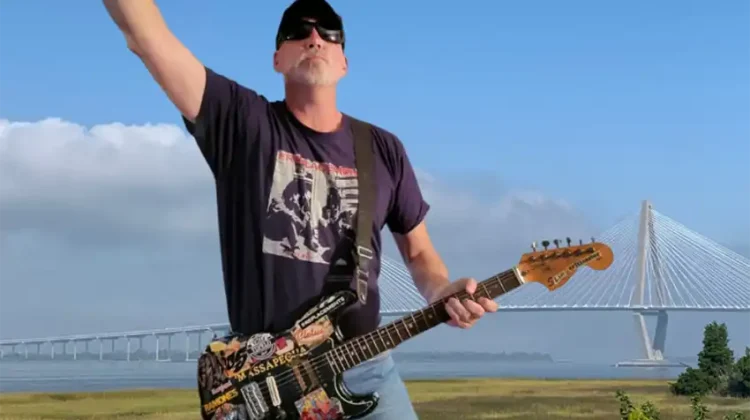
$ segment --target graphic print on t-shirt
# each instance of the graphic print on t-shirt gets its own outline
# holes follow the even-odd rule
[[[346,232],[352,229],[358,201],[358,186],[356,169],[338,166],[328,163],[315,162],[298,155],[283,151],[279,151],[276,156],[275,167],[267,211],[263,242],[263,252],[292,259],[320,263],[330,263],[331,254]]]

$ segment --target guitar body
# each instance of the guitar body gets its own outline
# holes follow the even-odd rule
[[[377,404],[377,394],[355,395],[346,388],[340,373],[336,373],[328,364],[320,363],[320,356],[342,344],[342,337],[336,323],[341,311],[356,301],[356,295],[349,291],[342,291],[326,297],[299,319],[292,328],[277,334],[260,333],[249,336],[233,334],[218,338],[209,343],[198,360],[198,386],[202,419],[314,420],[355,419],[370,413]]]
[[[462,290],[370,332],[345,341],[337,324],[341,312],[358,300],[352,291],[344,290],[325,297],[297,321],[293,327],[278,334],[260,333],[249,336],[234,334],[212,341],[198,360],[198,380],[202,419],[263,420],[336,420],[361,418],[374,410],[378,402],[377,394],[355,395],[346,388],[341,375],[346,371],[450,319],[443,303],[451,297],[475,300],[483,297],[493,299],[529,282],[538,282],[552,292],[563,286],[581,266],[587,266],[595,270],[605,270],[613,261],[613,251],[605,244],[594,242],[571,247],[567,237],[569,247],[559,247],[560,241],[555,240],[556,249],[548,249],[549,241],[543,241],[544,250],[524,254],[516,266],[479,283],[472,295]]]

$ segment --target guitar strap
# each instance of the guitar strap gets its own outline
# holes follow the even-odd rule
[[[337,266],[338,257],[331,257],[332,265],[326,280],[329,286],[344,282],[349,283],[353,280],[358,299],[363,306],[367,301],[369,275],[374,254],[371,243],[372,239],[373,213],[375,208],[376,194],[374,155],[371,129],[371,125],[346,114],[351,124],[354,142],[355,165],[357,172],[358,198],[352,255],[353,261],[353,269],[347,261],[345,268]],[[280,117],[289,114],[283,101],[272,103]]]
[[[355,233],[356,241],[354,255],[354,277],[358,298],[361,304],[365,305],[367,300],[368,284],[370,269],[370,264],[374,256],[371,246],[373,212],[375,207],[375,201],[376,191],[375,187],[374,154],[372,146],[371,125],[349,116],[353,130],[355,157],[355,163],[358,179],[358,198],[357,223]]]

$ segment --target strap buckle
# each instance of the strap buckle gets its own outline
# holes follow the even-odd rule
[[[358,298],[361,304],[365,305],[367,300],[369,276],[369,262],[374,258],[374,252],[370,249],[359,244],[356,248],[358,259],[356,263],[356,286]]]
[[[359,258],[360,256],[360,263],[362,258],[364,258],[368,260],[372,260],[374,257],[374,252],[370,249],[359,244],[356,248],[357,254]]]

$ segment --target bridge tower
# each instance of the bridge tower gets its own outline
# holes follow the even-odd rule
[[[660,256],[659,236],[655,230],[651,202],[644,200],[641,207],[637,250],[636,268],[633,272],[635,285],[635,294],[633,301],[635,327],[641,342],[641,347],[644,358],[616,363],[618,367],[667,367],[674,366],[681,367],[685,364],[671,362],[665,359],[667,329],[668,323],[666,286],[662,277],[662,270]],[[656,326],[653,338],[651,338],[646,320],[647,316],[656,317]],[[648,306],[645,297],[647,290],[653,295]]]

